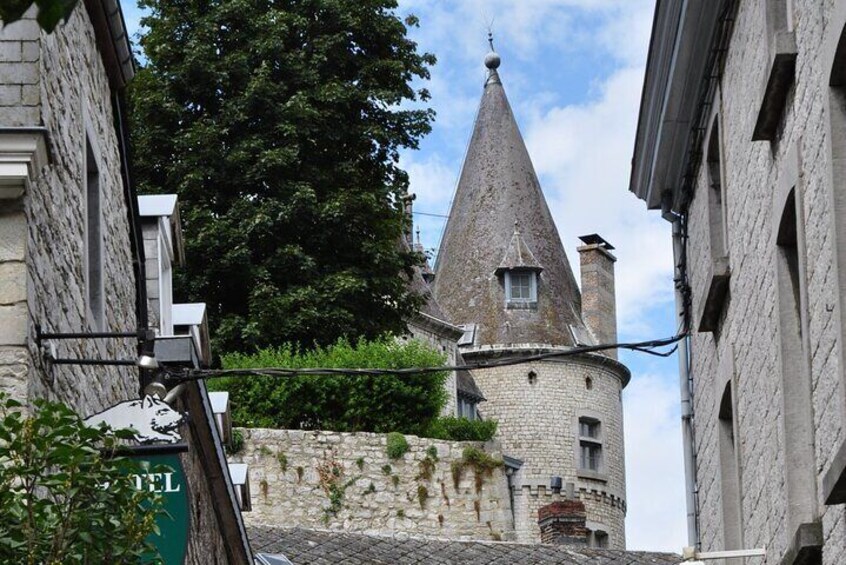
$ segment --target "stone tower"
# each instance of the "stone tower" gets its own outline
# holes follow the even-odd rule
[[[474,129],[435,266],[433,294],[450,321],[465,328],[461,352],[468,363],[567,350],[575,346],[617,340],[614,315],[612,247],[596,235],[586,236],[580,251],[586,299],[584,317],[582,297],[499,77],[500,57],[492,51],[485,59],[488,74]],[[498,437],[506,455],[523,462],[511,480],[514,505],[515,539],[526,542],[540,542],[539,509],[544,520],[567,520],[568,516],[553,516],[555,511],[581,504],[561,504],[567,500],[584,503],[588,543],[599,547],[624,548],[625,480],[621,393],[631,374],[611,353],[585,354],[473,371],[473,376],[487,401],[482,407],[483,417],[498,420]]]

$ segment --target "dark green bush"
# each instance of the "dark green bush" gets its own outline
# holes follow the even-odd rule
[[[492,439],[496,432],[498,423],[494,420],[469,420],[465,418],[451,417],[439,417],[431,423],[426,435],[432,438],[456,441],[488,441]]]
[[[444,387],[445,372],[396,376],[333,375],[281,377],[247,375],[229,377],[210,381],[210,390],[229,390],[233,409],[233,422],[236,426],[290,429],[318,429],[349,432],[365,431],[383,433],[393,431],[422,436],[440,412],[446,398]],[[342,340],[330,347],[300,353],[291,346],[262,350],[252,355],[236,354],[224,356],[223,363],[226,369],[272,368],[369,368],[392,369],[442,365],[445,360],[443,355],[416,341],[402,343],[392,338],[376,341],[360,341],[354,345]]]
[[[398,459],[404,456],[409,449],[409,445],[405,437],[400,433],[396,432],[392,432],[387,435],[386,453],[390,459]]]

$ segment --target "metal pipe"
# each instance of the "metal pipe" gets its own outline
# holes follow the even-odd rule
[[[182,384],[179,384],[168,392],[163,400],[165,403],[170,404],[176,400],[183,391],[185,386],[183,382]]]
[[[116,365],[121,366],[137,366],[137,360],[126,360],[120,359],[116,360],[110,359],[78,359],[60,358],[50,359],[50,363],[56,365],[70,365],[103,366],[112,366]]]
[[[685,492],[687,516],[688,543],[692,546],[699,547],[698,514],[696,495],[696,462],[693,441],[693,411],[689,367],[689,336],[685,336],[678,344],[679,381],[681,401],[681,413],[685,477]],[[685,245],[682,232],[681,218],[676,218],[672,224],[672,233],[675,274],[675,301],[679,324],[683,331],[688,330],[687,308],[685,292],[686,284],[686,268]]]

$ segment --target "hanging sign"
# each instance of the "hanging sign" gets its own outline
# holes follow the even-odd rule
[[[159,550],[162,565],[184,565],[190,526],[188,484],[179,454],[188,450],[187,444],[180,443],[182,438],[178,428],[184,419],[184,415],[175,410],[157,396],[148,396],[141,399],[122,402],[85,419],[87,425],[94,427],[106,424],[113,429],[131,429],[140,445],[119,447],[117,454],[147,464],[147,472],[132,476],[136,489],[158,493],[163,499],[162,511],[156,518],[159,534],[151,533],[147,539]]]
[[[155,518],[160,534],[151,533],[146,539],[158,549],[163,565],[183,565],[187,549],[188,535],[190,527],[188,486],[183,467],[178,453],[136,454],[127,453],[127,457],[140,461],[146,461],[149,465],[147,474],[136,474],[133,478],[137,489],[158,493],[163,499],[162,513]]]

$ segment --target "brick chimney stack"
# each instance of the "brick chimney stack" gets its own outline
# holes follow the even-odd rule
[[[597,234],[579,237],[584,244],[576,249],[580,254],[582,309],[582,318],[600,344],[616,343],[617,336],[614,263],[617,258],[610,252],[615,248]],[[617,350],[613,349],[602,352],[615,360],[617,360]]]
[[[413,240],[413,203],[416,198],[416,194],[412,193],[406,193],[402,198],[404,208],[406,224],[404,231],[404,236],[409,248],[413,248],[414,243]]]
[[[542,507],[538,508],[538,521],[541,532],[541,542],[546,544],[569,545],[588,545],[588,531],[586,525],[586,510],[583,502],[571,499],[557,501]]]

